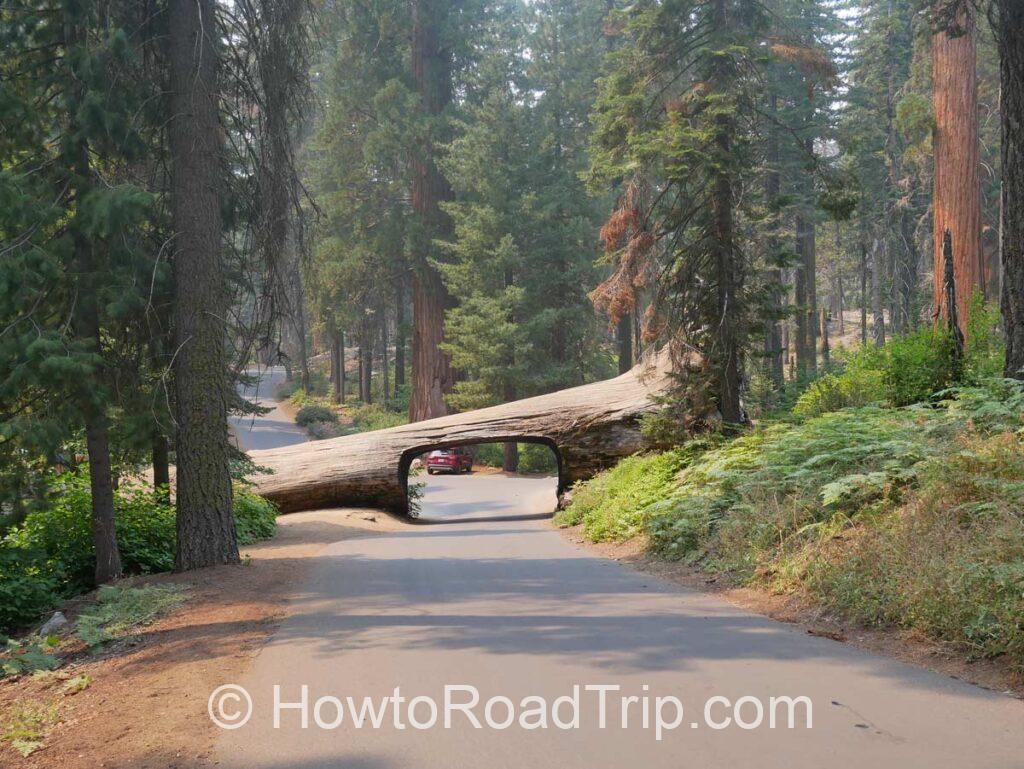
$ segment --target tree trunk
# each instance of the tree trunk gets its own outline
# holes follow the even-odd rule
[[[228,382],[225,364],[225,335],[226,295],[221,257],[222,237],[220,176],[223,169],[217,81],[217,24],[212,0],[168,0],[170,83],[169,141],[171,164],[171,209],[175,234],[173,272],[176,289],[175,320],[176,336],[175,373],[177,429],[177,539],[176,570],[186,570],[239,561],[232,506],[227,419]]]
[[[862,240],[861,245],[860,286],[861,292],[860,315],[861,337],[861,345],[866,346],[868,341],[868,256],[866,244]]]
[[[627,312],[622,314],[619,319],[616,330],[616,335],[618,350],[618,370],[620,374],[625,373],[631,369],[633,365],[632,322],[632,314]]]
[[[822,360],[823,366],[827,367],[830,362],[830,349],[828,331],[828,315],[826,310],[823,306],[820,311],[820,327],[821,349]]]
[[[981,241],[980,182],[974,9],[964,2],[956,21],[962,33],[953,37],[948,31],[940,30],[933,35],[932,46],[934,125],[933,134],[934,178],[933,250],[933,311],[938,318],[942,304],[942,236],[947,228],[952,235],[958,316],[961,324],[966,323],[969,300],[976,287],[982,287],[984,271]]]
[[[879,347],[884,345],[886,334],[885,329],[882,281],[884,262],[884,241],[876,238],[873,247],[872,292],[874,343]]]
[[[153,485],[158,497],[167,502],[170,502],[170,474],[169,449],[166,437],[160,431],[155,431],[152,440],[152,453]]]
[[[709,359],[715,382],[715,394],[722,420],[727,424],[740,424],[743,420],[740,397],[741,383],[740,352],[742,348],[739,305],[743,274],[740,255],[735,237],[733,180],[724,162],[732,153],[732,137],[735,133],[735,122],[729,114],[722,114],[715,119],[715,154],[722,159],[714,178],[711,200],[713,265],[717,292],[716,318],[717,334]],[[730,75],[719,65],[714,87],[720,92],[726,92],[730,86]],[[725,24],[726,15],[723,0],[718,0],[716,14],[719,23]]]
[[[96,584],[106,583],[122,574],[122,566],[115,528],[114,487],[110,456],[108,423],[103,394],[86,386],[79,398],[85,427],[90,479],[91,529],[96,558],[94,575]],[[78,213],[72,223],[74,268],[78,275],[78,289],[73,318],[75,334],[85,347],[98,356],[102,356],[98,292],[99,278],[93,246],[79,219],[81,202],[91,186],[92,172],[87,141],[82,137],[76,121],[84,99],[84,85],[77,80],[69,86],[69,134],[73,139],[69,159],[73,172],[72,190]],[[69,29],[70,46],[79,43],[80,28]],[[104,363],[101,358],[96,374],[101,383],[105,381]]]
[[[406,384],[405,361],[406,332],[405,309],[405,273],[400,269],[395,284],[395,347],[394,380],[396,392]]]
[[[653,447],[639,426],[642,415],[660,410],[657,400],[675,380],[668,371],[668,355],[662,354],[616,378],[496,406],[402,426],[250,453],[254,462],[275,472],[254,477],[257,492],[279,505],[284,512],[325,507],[361,505],[407,512],[406,479],[411,459],[436,448],[487,443],[541,441],[552,447],[559,460],[559,491],[626,457]],[[691,367],[700,363],[692,357]]]
[[[794,344],[798,378],[804,379],[810,371],[809,362],[810,352],[808,348],[809,336],[808,330],[809,308],[807,262],[805,251],[807,241],[803,216],[798,213],[795,222],[795,230],[797,261],[795,268],[794,295],[794,301],[796,306],[795,317],[795,335]]]
[[[382,401],[386,404],[390,398],[389,363],[389,344],[387,319],[385,315],[382,315],[381,322],[381,363],[382,385]]]
[[[772,120],[768,127],[767,150],[767,169],[765,177],[765,194],[768,217],[766,247],[767,251],[770,313],[765,338],[765,354],[767,358],[770,379],[775,389],[782,389],[784,382],[782,315],[783,287],[780,257],[781,246],[779,232],[781,226],[779,201],[781,186],[779,159],[778,127],[774,117],[777,112],[777,94],[771,93],[769,105]]]
[[[340,353],[339,360],[339,378],[340,382],[339,387],[340,399],[339,403],[344,403],[346,395],[347,374],[346,367],[346,343],[344,330],[339,331],[339,349]]]
[[[1001,152],[1002,187],[1001,257],[1002,271],[1001,305],[1006,341],[1005,376],[1024,380],[1024,5],[1018,0],[998,0],[998,21],[996,33],[1000,59],[1002,145]]]
[[[331,361],[332,383],[332,399],[334,403],[341,404],[343,400],[344,367],[343,332],[333,329],[331,335]]]
[[[451,233],[451,220],[441,209],[440,203],[453,199],[451,188],[435,164],[435,140],[443,137],[434,136],[426,139],[411,159],[413,175],[411,196],[413,209],[423,227],[414,247],[413,308],[413,386],[410,393],[410,421],[417,421],[444,415],[448,412],[445,396],[453,389],[454,377],[449,356],[441,351],[444,335],[445,313],[454,303],[438,273],[429,263],[429,258],[436,257],[433,239],[446,239]],[[452,98],[452,51],[441,46],[440,29],[446,25],[448,4],[439,0],[413,0],[412,73],[420,99],[420,110],[424,118],[437,120]]]
[[[373,349],[372,337],[368,338],[370,334],[364,334],[364,338],[360,342],[359,346],[360,366],[360,399],[362,403],[367,404],[372,403],[372,361],[373,357],[372,353]]]

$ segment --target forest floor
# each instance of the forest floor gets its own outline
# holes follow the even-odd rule
[[[630,567],[697,591],[713,594],[736,606],[800,628],[811,635],[822,637],[930,670],[990,690],[1012,695],[1024,700],[1024,680],[1003,658],[970,660],[921,634],[896,628],[871,628],[850,624],[830,614],[807,599],[795,594],[775,594],[766,589],[736,585],[725,575],[711,575],[685,563],[658,558],[648,552],[646,538],[641,535],[622,542],[592,542],[583,537],[581,525],[560,529],[563,535],[579,546]]]

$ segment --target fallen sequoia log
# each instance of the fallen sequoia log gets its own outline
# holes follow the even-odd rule
[[[299,444],[281,448],[249,452],[253,462],[273,472],[255,476],[256,490],[286,512],[334,506],[367,506],[408,514],[407,478],[411,462],[424,452],[452,446],[511,441],[547,444],[555,453],[559,467],[558,494],[574,482],[585,478],[648,446],[639,428],[639,416],[658,408],[652,397],[665,390],[669,382],[665,355],[661,355],[616,378],[491,407],[382,430]]]

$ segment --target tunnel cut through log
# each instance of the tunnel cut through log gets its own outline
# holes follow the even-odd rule
[[[616,378],[495,406],[387,429],[249,453],[255,463],[273,472],[255,476],[256,490],[286,512],[337,506],[366,506],[408,514],[407,480],[411,461],[417,456],[437,448],[507,441],[542,443],[554,450],[559,470],[559,492],[628,456],[649,447],[640,429],[639,417],[658,408],[654,398],[665,391],[670,381],[665,354],[640,363],[630,371]]]

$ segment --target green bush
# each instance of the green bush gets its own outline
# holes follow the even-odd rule
[[[888,402],[895,406],[904,406],[929,400],[938,392],[947,388],[959,380],[961,373],[954,361],[954,342],[952,336],[945,330],[922,329],[911,334],[893,339],[885,345],[885,379]]]
[[[965,354],[964,377],[967,383],[977,383],[990,379],[1002,377],[1005,357],[1005,346],[1000,308],[997,302],[986,303],[980,291],[975,291],[969,305],[967,321],[965,325]]]
[[[336,412],[328,406],[316,403],[310,403],[302,406],[297,412],[295,420],[299,426],[306,427],[314,423],[337,423],[338,419]]]
[[[676,487],[678,474],[693,458],[695,451],[690,447],[661,453],[628,457],[612,468],[602,472],[589,481],[576,484],[573,488],[571,505],[556,516],[556,524],[568,527],[582,523],[585,536],[593,541],[624,540],[639,534],[646,521],[645,514],[649,506],[667,496]]]
[[[237,537],[240,545],[246,545],[270,538],[275,534],[278,511],[275,505],[262,497],[247,489],[236,487],[234,497],[234,513]]]
[[[366,404],[358,407],[352,411],[353,428],[355,432],[365,432],[394,427],[408,423],[407,414],[392,412],[376,404]]]
[[[825,374],[807,385],[792,408],[792,415],[803,420],[845,408],[865,406],[884,402],[896,407],[928,401],[961,379],[963,371],[954,362],[954,344],[951,335],[941,330],[923,329],[908,335],[891,339],[881,348],[867,346],[838,359],[838,372]],[[986,362],[989,348],[979,341],[976,356],[978,368],[986,370],[992,365]]]
[[[86,592],[94,586],[95,557],[91,531],[91,501],[87,469],[57,477],[53,485],[60,490],[46,507],[30,514],[0,541],[0,632],[23,626],[63,599]],[[176,536],[175,509],[145,487],[129,485],[115,491],[115,525],[123,566],[131,574],[164,572],[173,569]],[[248,544],[272,536],[276,525],[277,508],[241,484],[236,484],[234,493],[236,528],[240,544]]]

